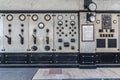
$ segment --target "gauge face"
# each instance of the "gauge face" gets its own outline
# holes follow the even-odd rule
[[[33,21],[37,21],[38,20],[38,16],[37,15],[33,15],[32,18]]]
[[[71,15],[70,18],[71,20],[75,20],[75,16],[73,15]]]
[[[62,20],[63,18],[63,16],[62,15],[58,15],[58,20]]]
[[[7,15],[7,19],[8,21],[12,21],[13,20],[13,16],[11,15]]]
[[[95,3],[91,3],[90,5],[89,3],[89,10],[94,11],[97,9],[97,5]]]
[[[39,28],[42,29],[45,27],[44,23],[40,22],[38,25]]]
[[[51,16],[49,15],[45,15],[44,19],[47,21],[49,21],[51,18]]]
[[[91,22],[94,22],[96,20],[95,16],[90,16],[90,18],[89,18]]]
[[[19,16],[19,18],[22,22],[23,21],[26,19],[26,16],[22,14],[22,15]]]

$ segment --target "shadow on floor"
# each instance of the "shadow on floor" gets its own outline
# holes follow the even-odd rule
[[[0,68],[0,80],[31,80],[35,73],[37,72],[38,68]]]

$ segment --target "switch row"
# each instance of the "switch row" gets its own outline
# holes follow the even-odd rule
[[[109,32],[115,32],[115,30],[114,29],[110,29]],[[99,29],[99,32],[104,32],[104,30],[104,29]],[[108,31],[108,29],[105,30],[107,33]]]
[[[59,37],[58,42],[63,42],[62,38],[60,38]],[[72,37],[71,42],[75,42],[75,39],[73,38]]]
[[[100,37],[114,37],[114,35],[112,34],[100,34]]]

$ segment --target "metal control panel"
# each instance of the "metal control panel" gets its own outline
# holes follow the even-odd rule
[[[75,64],[80,66],[81,65],[92,65],[99,66],[107,64],[117,64],[117,66],[120,62],[119,57],[120,59],[120,13],[119,8],[120,10],[119,0],[52,0],[48,5],[48,0],[19,0],[21,1],[13,0],[0,0],[0,64],[37,64],[41,65],[46,64],[55,64],[53,65],[62,64]],[[27,3],[24,5],[22,4]]]
[[[29,2],[28,5],[26,5],[25,9],[21,10],[22,8],[22,5],[20,9],[20,5],[15,13],[15,5],[12,5],[11,12],[11,14],[8,10],[9,8],[4,7],[4,9],[0,9],[8,13],[1,13],[0,16],[0,34],[1,38],[0,52],[10,52],[14,53],[21,52],[29,53],[33,52],[38,53],[46,52],[51,53],[51,52],[60,53],[58,52],[65,53],[72,53],[76,52],[85,53],[108,52],[119,52],[119,13],[115,14],[116,13],[97,13],[94,11],[100,10],[102,10],[101,9],[97,3],[102,3],[96,0],[76,0],[74,1],[69,1],[63,6],[57,6],[56,9],[51,7],[52,4],[45,7],[42,5],[43,9],[41,9],[41,12],[37,11],[33,13],[32,12],[33,7],[30,12],[29,7],[30,3]],[[72,3],[77,5],[73,7],[67,6]],[[89,10],[86,12],[82,11],[78,13],[78,10]],[[57,0],[53,0],[53,6],[56,2],[58,5]],[[37,10],[38,5],[36,6],[34,5],[32,6],[37,8],[34,10]],[[67,0],[64,0],[59,3],[62,3],[66,1]],[[41,0],[44,4],[46,1]],[[29,9],[25,11],[23,10],[27,9],[27,7]],[[109,0],[110,3],[113,0]],[[106,3],[103,0],[103,4]],[[4,2],[3,6],[6,4]],[[52,9],[47,9],[49,7]],[[108,10],[106,7],[105,5],[106,10]],[[23,2],[21,1],[22,2],[18,4],[20,4]],[[68,9],[69,7],[69,10],[65,10]],[[31,3],[35,4],[32,2],[31,2]],[[79,3],[79,4],[75,4],[77,3]],[[85,4],[84,5],[84,6],[81,5]],[[110,9],[113,10],[113,8]],[[8,7],[10,6],[9,4]],[[26,13],[21,13],[24,12]]]

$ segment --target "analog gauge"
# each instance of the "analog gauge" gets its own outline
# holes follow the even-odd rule
[[[27,17],[23,14],[19,16],[19,19],[22,21],[24,21],[26,18]]]
[[[38,25],[39,28],[42,29],[45,27],[44,23],[40,22]]]
[[[71,15],[70,18],[71,20],[75,20],[75,16],[73,15]]]
[[[47,21],[49,21],[51,18],[51,16],[49,15],[45,15],[44,19]]]
[[[90,22],[94,22],[96,20],[95,16],[90,16],[89,18]]]
[[[13,20],[13,16],[11,15],[7,15],[7,19],[8,21],[12,21]]]
[[[38,16],[37,15],[33,15],[32,18],[33,21],[37,21],[38,20]]]
[[[58,15],[58,20],[62,20],[63,18],[63,16],[62,15]]]
[[[88,7],[90,11],[95,11],[97,9],[97,5],[94,3],[90,3]]]

